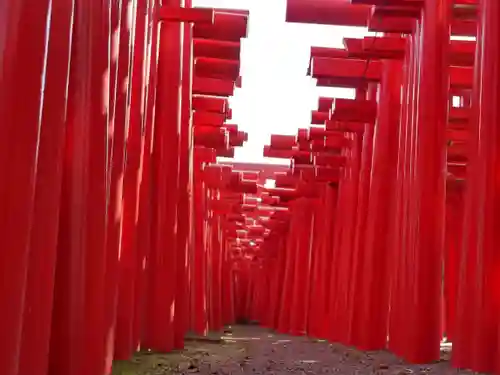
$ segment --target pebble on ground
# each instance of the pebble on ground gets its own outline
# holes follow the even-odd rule
[[[198,340],[187,340],[185,350],[167,354],[139,353],[130,361],[116,363],[112,375],[153,375],[182,374],[219,375],[244,374],[254,375],[267,374],[279,375],[290,374],[305,375],[326,374],[349,375],[472,375],[471,371],[453,369],[449,362],[449,352],[443,350],[441,362],[425,365],[409,365],[387,351],[363,352],[337,344],[332,344],[321,340],[277,334],[265,329],[254,326],[233,326],[216,339]]]

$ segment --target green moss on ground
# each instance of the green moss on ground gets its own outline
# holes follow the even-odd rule
[[[227,364],[233,366],[237,363],[243,363],[246,357],[247,347],[246,342],[242,341],[233,340],[229,337],[225,339],[218,338],[218,339],[191,339],[187,342],[184,350],[166,354],[150,352],[143,352],[137,353],[130,361],[117,361],[114,363],[112,375],[156,375],[201,373],[205,373],[212,368],[219,368],[223,367]]]

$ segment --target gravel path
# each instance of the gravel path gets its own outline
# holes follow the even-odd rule
[[[471,371],[458,371],[450,367],[448,360],[450,354],[443,350],[441,362],[425,365],[408,365],[393,355],[385,351],[373,352],[362,352],[337,344],[333,344],[323,341],[313,340],[303,337],[294,337],[270,333],[260,329],[254,329],[247,333],[251,333],[259,340],[252,340],[247,352],[249,357],[244,364],[243,369],[245,374],[304,374],[311,375],[315,374],[364,375],[431,375],[444,374],[449,375],[453,374],[470,375]],[[242,333],[248,328],[242,328]]]
[[[358,375],[472,375],[471,371],[459,371],[451,368],[447,360],[449,353],[443,352],[442,361],[428,365],[408,365],[388,352],[362,352],[336,344],[299,337],[276,334],[261,328],[250,326],[240,326],[232,328],[222,336],[222,340],[189,341],[184,351],[165,355],[146,353],[140,354],[130,362],[120,364],[114,371],[114,375],[144,375],[189,374],[218,375],[242,374],[246,375],[273,374],[277,375],[292,374],[306,375],[321,374]]]

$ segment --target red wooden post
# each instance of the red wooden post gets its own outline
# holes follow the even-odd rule
[[[228,241],[224,233],[222,243],[223,243],[222,260],[222,321],[223,325],[226,325],[234,323],[233,296],[233,288],[231,276],[231,265],[232,261],[229,256],[229,248]]]
[[[26,277],[29,264],[30,236],[32,227],[36,179],[37,151],[40,144],[40,106],[42,102],[42,78],[45,73],[44,62],[46,52],[45,43],[49,0],[37,1],[4,1],[1,7],[0,46],[2,51],[0,89],[0,173],[7,182],[0,185],[0,203],[2,207],[0,217],[0,235],[3,240],[3,249],[0,253],[0,273],[2,277],[0,288],[0,309],[1,313],[0,334],[2,338],[0,346],[0,370],[7,375],[17,375],[21,340],[23,313],[23,301],[25,297]]]
[[[125,151],[129,135],[130,123],[130,111],[131,77],[129,73],[132,65],[133,41],[133,33],[135,14],[131,15],[132,23],[128,19],[129,8],[125,1],[120,5],[118,26],[117,30],[111,29],[111,35],[118,30],[118,36],[116,45],[111,47],[116,53],[116,83],[111,85],[110,99],[113,104],[110,109],[108,144],[108,181],[109,187],[107,231],[106,236],[106,301],[107,307],[106,326],[106,363],[107,371],[110,372],[115,351],[115,333],[118,308],[118,285],[120,278],[120,264],[122,260],[122,240],[124,213],[124,174],[126,170],[125,161]],[[138,33],[144,31],[139,29]]]
[[[181,93],[179,89],[182,72],[182,24],[177,22],[167,22],[163,21],[160,27],[158,74],[158,84],[153,158],[155,169],[154,181],[156,206],[154,207],[153,234],[150,277],[151,289],[148,314],[150,317],[147,328],[149,339],[148,344],[152,349],[167,352],[173,349],[174,315],[177,269],[175,228],[178,192],[178,152],[180,128],[180,109]],[[172,0],[162,6],[181,6],[183,2]]]
[[[154,136],[157,81],[157,52],[159,47],[157,42],[158,22],[149,22],[147,34],[147,47],[146,60],[147,72],[145,77],[146,83],[144,90],[144,113],[141,128],[143,135],[142,144],[143,148],[141,162],[141,183],[139,195],[138,238],[137,242],[138,252],[136,266],[138,295],[137,293],[134,306],[133,341],[133,348],[146,346],[149,337],[146,328],[146,306],[150,299],[149,271],[151,266],[150,257],[153,244],[152,229],[153,203],[151,199],[153,192],[153,160],[152,156]],[[147,15],[147,20],[155,19],[155,9],[157,9],[157,0],[148,0]]]
[[[192,103],[193,41],[192,24],[185,23],[184,28],[182,80],[183,84],[182,88],[181,121],[179,151],[179,192],[177,210],[177,280],[175,311],[176,325],[175,323],[174,344],[175,348],[184,348],[184,337],[188,327],[188,286],[187,282],[188,274],[189,250],[192,245],[190,240],[191,228],[191,204],[193,172],[192,109]],[[186,0],[185,7],[191,8],[191,0]]]
[[[347,169],[352,162],[349,158],[346,164],[337,189],[337,203],[336,208],[333,213],[335,225],[334,225],[331,243],[331,264],[336,264],[339,268],[340,248],[340,242],[341,234],[345,227],[345,219],[344,221],[346,205],[349,201],[347,198],[345,185],[346,183],[345,179],[347,175]],[[327,330],[327,338],[332,341],[339,342],[339,334],[337,329],[338,323],[337,313],[338,289],[338,284],[339,272],[337,268],[337,272],[330,272],[328,283],[328,293],[327,320],[326,324]],[[348,150],[343,148],[342,153],[347,159],[348,154]]]
[[[498,87],[498,68],[499,60],[498,43],[500,8],[498,3],[486,0],[479,3],[480,10],[476,59],[476,70],[472,100],[472,111],[471,123],[475,132],[472,136],[470,162],[467,178],[468,188],[465,196],[464,241],[461,263],[465,269],[459,281],[456,328],[454,332],[454,365],[459,366],[467,366],[475,371],[488,372],[498,370],[498,271],[500,263],[497,250],[498,236],[495,229],[498,221],[497,205],[498,184],[496,176],[498,168],[498,102],[499,98]]]
[[[330,281],[331,277],[331,267],[333,255],[333,234],[338,224],[336,220],[337,216],[336,214],[338,203],[338,185],[329,186],[326,193],[329,199],[329,204],[326,206],[327,214],[329,218],[326,229],[328,235],[325,241],[325,260],[322,266],[321,272],[323,280],[323,284],[325,289],[324,294],[324,300],[322,310],[322,318],[320,322],[320,326],[321,338],[327,338],[329,331],[329,319],[330,321],[329,308],[330,304],[333,297],[331,293],[331,285]]]
[[[62,0],[52,2],[49,40],[47,54],[47,65],[45,75],[45,84],[38,156],[33,225],[30,242],[30,254],[26,288],[21,347],[18,372],[19,375],[45,375],[48,370],[48,360],[52,315],[55,272],[59,226],[59,222],[65,141],[66,115],[67,104],[66,98],[69,75],[70,51],[72,32],[71,22],[73,14],[73,1]]]
[[[372,350],[385,348],[387,344],[387,335],[388,331],[387,322],[389,314],[389,275],[390,265],[389,260],[392,255],[391,243],[393,239],[391,235],[391,206],[396,200],[395,190],[396,186],[397,146],[400,118],[400,107],[402,67],[400,62],[386,61],[384,65],[384,70],[380,91],[378,119],[374,131],[374,152],[371,173],[372,178],[368,208],[364,249],[366,257],[362,272],[366,275],[361,291],[358,297],[361,301],[359,320],[359,324],[361,343],[363,348]]]
[[[135,300],[140,298],[140,291],[138,281],[137,264],[141,264],[138,240],[139,236],[139,213],[140,191],[145,182],[141,183],[142,175],[141,161],[144,157],[144,130],[143,118],[141,113],[144,109],[142,102],[145,97],[146,78],[142,72],[145,66],[144,49],[146,38],[145,28],[147,13],[147,1],[141,0],[137,4],[134,27],[135,37],[133,49],[130,84],[130,110],[129,127],[126,146],[127,160],[126,158],[123,186],[123,217],[118,286],[118,296],[116,312],[115,339],[114,346],[116,359],[128,359],[134,349],[133,336],[134,306]]]
[[[193,187],[194,197],[193,222],[194,238],[192,282],[191,310],[192,327],[193,331],[198,334],[203,334],[207,333],[207,327],[208,323],[207,318],[206,293],[206,257],[204,211],[205,203],[204,184],[202,180],[202,170],[201,172],[202,161],[197,153],[195,148],[194,161],[194,172]]]
[[[412,343],[405,356],[408,360],[418,363],[432,362],[439,359],[441,335],[440,324],[440,308],[442,277],[442,259],[444,240],[446,165],[446,143],[445,132],[447,121],[448,87],[448,78],[445,73],[448,69],[451,2],[447,0],[440,0],[435,2],[426,2],[422,14],[421,25],[422,29],[421,40],[422,45],[418,84],[420,88],[435,87],[430,93],[420,89],[418,94],[417,143],[415,169],[417,180],[415,200],[419,204],[414,216],[418,223],[418,241],[414,244],[409,244],[415,248],[415,263],[408,265],[408,271],[412,266],[416,273],[416,285],[411,285],[409,291],[415,290],[417,301],[410,317],[412,334],[408,339]]]
[[[322,333],[322,329],[321,324],[324,316],[325,288],[325,284],[322,271],[324,266],[327,240],[329,236],[330,230],[329,226],[331,214],[328,210],[329,204],[329,197],[327,193],[327,189],[326,185],[322,190],[320,198],[314,208],[314,223],[313,230],[311,234],[312,238],[311,261],[311,278],[309,288],[309,298],[307,320],[307,332],[310,337],[321,337]]]
[[[89,8],[84,3],[77,3],[75,10],[68,104],[68,115],[66,145],[57,266],[49,368],[49,372],[55,374],[65,374],[69,372],[96,373],[104,372],[104,355],[105,351],[104,324],[105,319],[104,302],[106,202],[106,165],[107,109],[102,107],[106,97],[104,79],[107,68],[107,43],[108,31],[106,6]]]
[[[366,224],[372,176],[371,172],[373,153],[374,129],[374,124],[368,123],[364,125],[364,131],[362,135],[361,161],[359,175],[359,184],[357,194],[357,199],[358,203],[356,212],[355,225],[355,234],[352,245],[351,251],[353,252],[351,285],[348,304],[349,314],[348,318],[349,320],[349,342],[357,346],[361,344],[359,329],[361,325],[357,317],[362,301],[358,296],[359,289],[367,275],[363,271],[365,260],[364,244],[366,240]],[[377,84],[374,83],[369,86],[370,91],[367,96],[368,100],[377,100]]]
[[[294,209],[296,205],[296,202],[291,203],[292,216],[290,226],[290,230],[288,233],[286,245],[284,249],[285,254],[283,284],[283,288],[279,310],[280,309],[277,330],[282,333],[289,333],[290,329],[290,312],[292,307],[293,289],[293,285],[295,278],[295,260],[294,256],[296,249],[296,236],[298,228],[298,219],[300,219]]]
[[[290,333],[297,335],[306,335],[307,323],[308,300],[310,277],[310,256],[312,236],[315,234],[312,230],[314,224],[310,200],[306,198],[299,198],[295,204],[297,220],[301,221],[300,227],[298,225],[296,236],[297,236],[294,257],[295,275],[292,296],[292,304],[290,312]]]
[[[340,199],[343,199],[342,218],[343,226],[339,234],[339,241],[337,245],[338,265],[337,287],[333,301],[334,305],[333,315],[336,334],[335,338],[339,341],[346,344],[350,344],[349,335],[349,316],[351,312],[349,309],[349,303],[350,281],[352,266],[352,247],[354,238],[353,231],[355,223],[355,215],[357,208],[358,189],[361,158],[362,137],[358,134],[354,133],[346,133],[353,145],[348,152],[348,164],[346,164],[345,176],[340,182],[340,188],[345,190],[345,195]]]
[[[109,4],[105,2],[99,5],[90,7],[90,3],[81,5],[81,20],[87,43],[81,56],[88,58],[89,85],[86,94],[90,96],[88,104],[84,109],[85,111],[83,120],[88,130],[88,147],[87,171],[88,175],[87,194],[88,198],[85,215],[86,222],[84,235],[85,239],[84,256],[82,264],[85,268],[84,275],[84,317],[82,329],[82,343],[83,347],[82,360],[78,370],[80,374],[101,373],[106,373],[106,325],[107,311],[102,307],[106,305],[106,265],[107,257],[106,234],[106,226],[108,218],[107,203],[108,172],[107,155],[108,120],[110,115],[109,108],[103,108],[103,104],[109,96],[108,88],[105,84],[106,74],[109,70],[108,60],[109,20]]]
[[[456,320],[456,311],[457,295],[460,269],[459,266],[463,240],[463,223],[464,219],[463,214],[464,209],[463,198],[465,185],[465,181],[448,181],[447,194],[446,229],[445,264],[444,299],[445,297],[445,328],[444,333],[449,341],[453,342]]]
[[[210,318],[211,323],[210,330],[218,331],[222,329],[221,314],[221,297],[220,293],[221,287],[221,249],[219,225],[219,217],[214,216],[209,224],[211,232],[209,252],[210,259],[208,264],[209,266],[209,276],[210,282],[209,297],[210,295],[209,304]]]
[[[412,142],[414,130],[413,122],[416,68],[418,64],[418,52],[415,41],[417,36],[408,36],[405,64],[407,73],[404,75],[403,90],[398,148],[395,199],[393,221],[390,228],[390,248],[393,255],[393,259],[389,266],[395,274],[391,277],[390,286],[390,305],[388,334],[389,338],[388,348],[400,357],[403,353],[405,342],[403,334],[404,304],[404,288],[407,275],[405,268],[405,260],[407,256],[407,239],[409,235],[409,224],[408,205],[410,192],[408,182],[409,166],[413,148]]]
[[[272,328],[277,329],[280,323],[281,305],[282,298],[283,294],[284,276],[285,272],[286,252],[286,243],[288,235],[288,231],[284,231],[282,232],[278,250],[279,252],[276,266],[278,268],[275,274],[275,278],[271,304],[272,307],[271,310],[272,311],[270,324]]]

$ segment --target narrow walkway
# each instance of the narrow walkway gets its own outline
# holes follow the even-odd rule
[[[184,351],[165,355],[149,353],[141,353],[132,361],[116,365],[113,375],[154,375],[177,374],[227,375],[236,374],[272,374],[276,375],[289,374],[311,375],[316,374],[360,375],[447,375],[456,374],[471,375],[471,371],[459,371],[451,368],[448,361],[449,353],[443,352],[441,362],[428,365],[408,365],[388,352],[362,352],[336,344],[299,337],[276,334],[261,328],[250,326],[236,326],[228,330],[221,339],[189,340]]]

